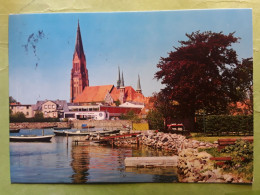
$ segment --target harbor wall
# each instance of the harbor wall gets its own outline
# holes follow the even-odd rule
[[[72,128],[82,129],[82,124],[86,124],[90,126],[94,126],[97,128],[117,129],[125,129],[129,128],[132,129],[132,122],[128,120],[103,120],[97,121],[99,120],[94,121],[84,120],[76,120],[78,121],[73,121],[69,123],[67,122],[30,122],[10,123],[9,125],[10,129],[38,129],[46,127],[50,127],[54,126],[61,127],[68,127],[72,124]]]
[[[46,127],[50,127],[54,126],[61,127],[67,127],[69,126],[68,122],[22,122],[18,123],[10,123],[9,125],[10,129],[40,129]]]
[[[132,122],[128,120],[95,120],[91,121],[87,120],[76,120],[78,121],[73,121],[73,127],[76,128],[80,129],[82,128],[82,124],[87,124],[89,126],[95,126],[97,128],[117,129],[128,129],[125,127],[130,127],[128,128],[132,129]]]

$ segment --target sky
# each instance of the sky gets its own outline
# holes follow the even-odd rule
[[[125,86],[132,86],[135,90],[137,86],[138,73],[140,76],[142,91],[145,96],[151,96],[153,92],[158,92],[164,87],[159,80],[154,79],[154,74],[159,70],[156,66],[159,62],[161,57],[167,57],[170,51],[174,51],[174,47],[180,46],[178,41],[187,40],[185,33],[189,34],[199,30],[202,32],[207,31],[229,33],[235,32],[235,36],[242,38],[238,43],[231,45],[237,52],[239,60],[253,56],[252,29],[252,10],[248,9],[221,9],[217,10],[198,10],[176,11],[139,12],[82,13],[50,14],[35,14],[9,15],[9,95],[23,104],[34,104],[39,100],[55,100],[57,99],[69,101],[70,95],[70,76],[72,65],[72,61],[75,45],[78,19],[79,20],[81,33],[89,77],[89,82],[90,86],[104,85],[116,84],[118,77],[118,66],[124,75]]]

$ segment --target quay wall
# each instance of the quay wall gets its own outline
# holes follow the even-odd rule
[[[132,129],[132,122],[128,120],[103,120],[97,121],[99,120],[94,121],[84,120],[77,120],[71,122],[73,128],[82,129],[82,124],[86,124],[90,126],[94,126],[97,128],[101,128],[116,129],[116,128],[123,129],[127,129],[124,127],[130,127],[128,128]],[[18,123],[10,123],[9,126],[12,129],[17,129],[15,128],[24,129],[35,129],[52,126],[62,127],[66,127],[70,126],[70,123],[66,122],[22,122]]]
[[[115,129],[119,128],[120,129],[127,129],[124,127],[130,127],[128,128],[132,129],[132,122],[128,120],[95,120],[91,121],[87,120],[76,120],[78,121],[73,121],[73,127],[76,128],[80,129],[82,128],[82,124],[86,124],[90,126],[95,126],[97,128],[102,128]]]
[[[10,123],[9,125],[10,129],[39,129],[41,128],[54,126],[61,127],[67,127],[70,125],[66,122],[21,122],[19,123]]]

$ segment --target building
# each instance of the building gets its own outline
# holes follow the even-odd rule
[[[67,101],[65,100],[46,100],[42,101],[37,101],[36,105],[33,106],[34,115],[37,112],[42,112],[44,116],[44,118],[64,118],[64,112],[68,112],[69,110],[67,105]]]
[[[80,31],[79,20],[78,22],[77,33],[76,37],[76,41],[75,48],[73,56],[73,61],[72,59],[73,65],[71,71],[70,91],[70,102],[74,102],[74,100],[78,95],[82,93],[83,89],[88,86],[89,86],[88,71],[86,67],[86,60],[83,47],[81,35]]]
[[[76,41],[75,50],[73,56],[73,66],[71,72],[71,79],[70,92],[71,96],[70,101],[72,103],[76,103],[80,105],[100,104],[108,106],[118,106],[119,104],[124,105],[128,102],[130,106],[137,107],[133,105],[141,104],[145,104],[148,100],[142,93],[140,81],[140,76],[138,75],[137,83],[137,87],[136,91],[132,86],[125,86],[123,72],[120,72],[120,69],[118,67],[118,78],[116,88],[113,84],[107,85],[93,86],[89,86],[88,71],[86,65],[86,60],[84,52],[83,47],[80,30],[79,21],[78,23]]]
[[[16,113],[20,112],[24,114],[26,118],[30,118],[34,117],[33,106],[34,105],[28,104],[21,104],[18,102],[16,103],[10,103],[10,108],[9,106],[10,110],[11,108],[12,114],[16,114]]]

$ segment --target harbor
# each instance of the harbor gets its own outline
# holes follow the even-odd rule
[[[144,145],[131,144],[124,147],[120,147],[108,145],[101,145],[92,141],[85,140],[85,136],[54,136],[50,142],[10,142],[11,177],[11,181],[14,183],[85,183],[100,183],[139,182],[178,182],[177,170],[174,166],[167,167],[157,167],[155,172],[155,168],[147,167],[142,168],[126,167],[125,164],[125,159],[131,157],[152,157],[173,155],[173,153],[149,148]],[[12,136],[29,135],[36,134],[34,135],[42,136],[42,129],[35,129],[31,130],[25,129],[21,129],[19,133],[11,133]],[[53,129],[44,129],[44,135],[54,135]],[[99,129],[94,128],[89,131],[95,131]],[[78,144],[75,144],[75,140],[79,140]]]

